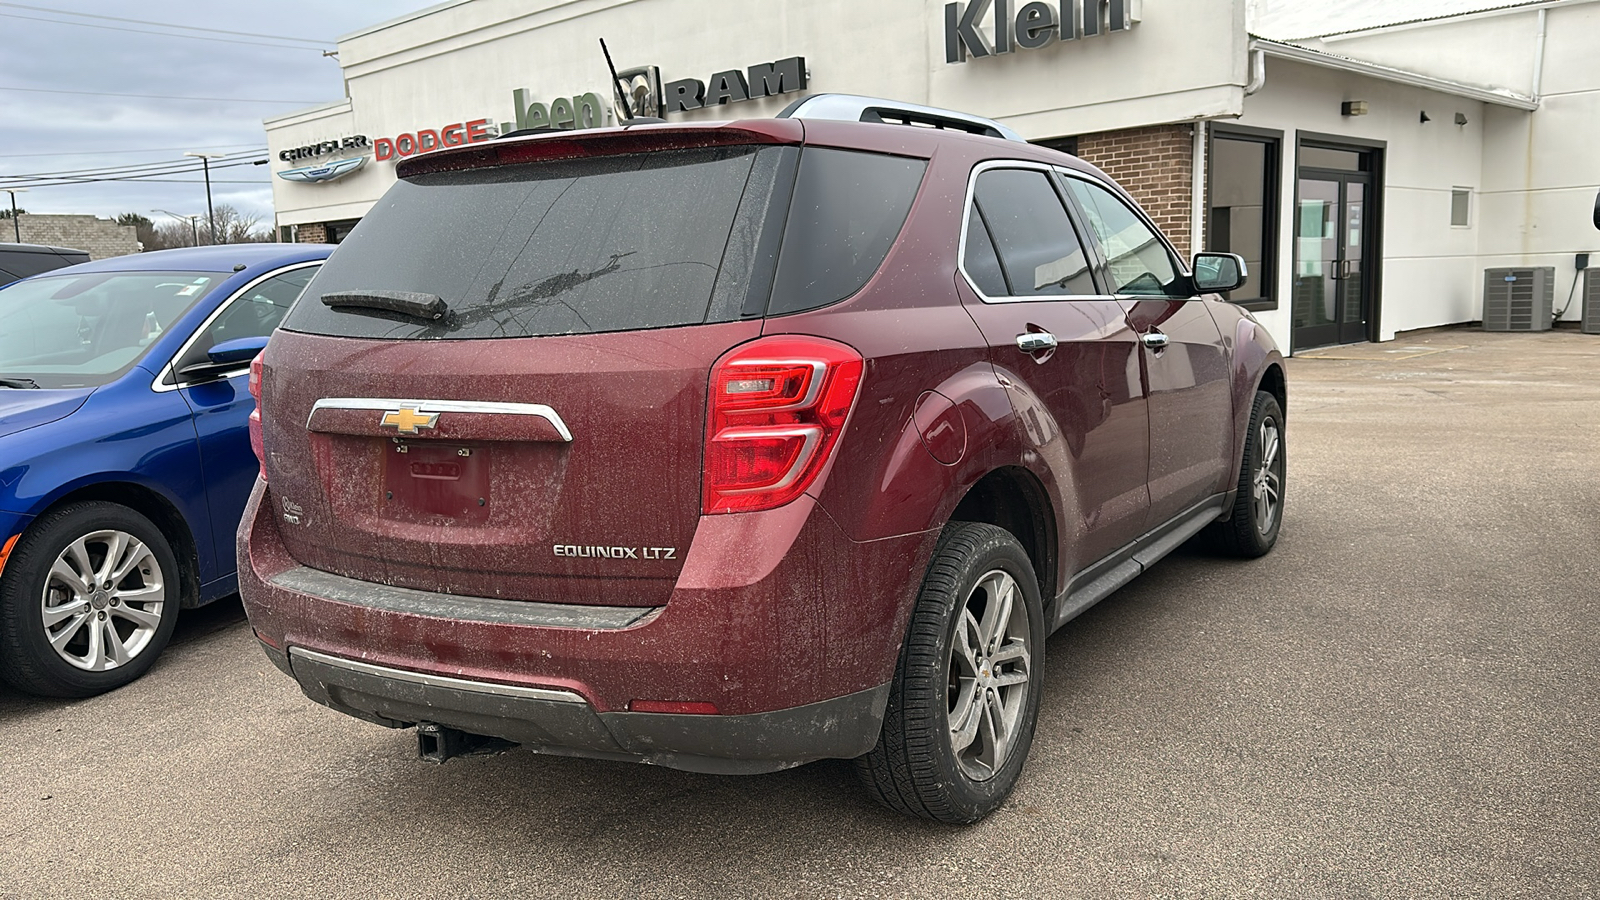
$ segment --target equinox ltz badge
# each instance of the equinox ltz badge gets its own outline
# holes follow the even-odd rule
[[[385,412],[380,422],[381,427],[392,427],[404,434],[416,434],[419,429],[431,429],[435,426],[439,413],[423,413],[412,407],[402,407],[399,409]]]

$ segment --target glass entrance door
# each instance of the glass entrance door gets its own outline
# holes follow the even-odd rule
[[[1292,293],[1293,345],[1296,349],[1368,341],[1371,304],[1368,221],[1370,175],[1365,171],[1339,172],[1301,167],[1295,225],[1295,265]]]

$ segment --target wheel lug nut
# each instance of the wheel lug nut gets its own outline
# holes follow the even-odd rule
[[[120,598],[113,597],[110,601],[110,606],[120,606]]]
[[[103,610],[97,613],[97,619],[102,621],[106,619],[106,614]]]

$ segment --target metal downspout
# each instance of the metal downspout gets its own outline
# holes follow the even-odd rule
[[[1540,101],[1542,86],[1542,74],[1544,63],[1547,32],[1547,9],[1541,8],[1538,12],[1538,21],[1531,90],[1532,99],[1536,104]]]

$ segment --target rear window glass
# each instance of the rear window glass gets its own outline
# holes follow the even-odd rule
[[[740,317],[755,263],[748,220],[762,215],[778,171],[777,150],[740,147],[610,157],[425,175],[395,184],[322,268],[282,326],[289,330],[356,337],[458,339],[576,334],[654,328],[730,320]],[[370,308],[330,308],[320,301],[325,293],[392,291],[437,295],[451,311],[437,323]]]
[[[802,154],[769,309],[770,314],[790,313],[821,307],[851,296],[878,270],[903,226],[926,169],[927,161],[862,152],[807,147]]]

